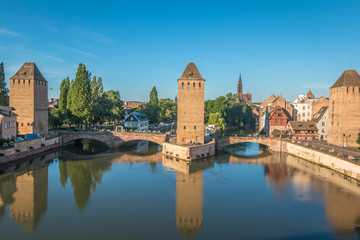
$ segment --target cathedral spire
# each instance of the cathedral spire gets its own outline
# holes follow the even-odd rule
[[[237,93],[238,98],[241,94],[242,96],[243,90],[243,86],[241,76],[241,72],[239,75],[238,87],[237,92]]]

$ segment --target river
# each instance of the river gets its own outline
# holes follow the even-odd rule
[[[141,142],[114,151],[106,150],[99,144],[87,143],[60,149],[32,159],[23,160],[0,168],[0,239],[172,239],[344,239],[358,239],[360,235],[360,183],[326,168],[286,154],[271,154],[255,143],[251,143],[234,146],[212,158],[192,162],[191,164],[162,156],[160,146],[146,142]]]

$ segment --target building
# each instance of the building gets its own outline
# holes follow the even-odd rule
[[[5,139],[9,139],[17,137],[16,114],[13,113],[13,108],[9,107],[0,106],[0,138]]]
[[[189,63],[185,69],[182,75],[178,80],[178,96],[177,129],[177,144],[188,145],[186,144],[199,143],[204,144],[204,97],[205,79],[203,79],[199,71],[194,63]]]
[[[34,62],[26,62],[18,71],[15,75],[10,78],[10,97],[9,101],[11,106],[14,108],[14,112],[17,116],[17,124],[18,134],[22,135],[35,133],[44,134],[48,134],[48,83],[37,67]]]
[[[134,109],[142,105],[146,104],[146,102],[134,101],[128,101],[124,102],[124,103],[122,107],[125,109]]]
[[[360,113],[359,109],[360,103],[360,76],[356,70],[346,70],[333,85],[329,88],[329,106],[328,129],[328,143],[340,146],[358,147],[360,145],[355,142],[358,138],[358,134],[360,131]]]
[[[140,130],[144,130],[148,131],[148,126],[149,122],[148,118],[144,115],[140,113],[131,113],[123,120],[124,124],[124,127],[127,128]]]
[[[241,73],[239,76],[239,79],[237,89],[237,99],[240,103],[240,101],[244,101],[248,104],[252,103],[252,95],[249,93],[243,94],[243,86],[241,77]]]
[[[269,98],[264,101],[260,108],[260,118],[259,116],[260,122],[259,126],[260,125],[259,129],[262,130],[264,127],[265,129],[265,124],[267,120],[265,113],[267,108],[269,113],[270,113],[274,111],[277,106],[278,108],[278,106],[282,108],[286,111],[287,115],[290,116],[290,120],[293,120],[293,116],[294,110],[293,106],[290,104],[280,95],[277,97],[273,95],[272,94]]]
[[[276,130],[282,131],[286,128],[288,121],[292,120],[291,117],[285,109],[279,106],[277,106],[270,114],[268,118],[269,120],[269,132],[271,136],[274,136],[273,132]]]
[[[318,129],[315,122],[309,121],[303,122],[305,121],[289,121],[288,124],[285,129],[289,132],[290,132],[291,138],[291,139],[308,140],[318,140]]]
[[[316,123],[318,130],[319,139],[322,140],[327,140],[328,133],[327,129],[328,123],[328,107],[326,106],[324,107],[322,107],[314,116],[312,120],[312,121]]]
[[[328,107],[329,105],[329,100],[328,98],[320,97],[318,100],[312,103],[312,116],[313,118],[315,114],[319,112],[319,110],[323,107]]]
[[[58,109],[59,107],[59,99],[57,98],[52,98],[48,99],[48,107],[54,109]]]
[[[328,106],[328,99],[324,98],[325,97],[315,98],[315,97],[311,91],[310,89],[306,95],[299,95],[299,98],[297,99],[293,102],[294,110],[294,120],[299,121],[310,121],[314,116],[314,114],[318,112],[322,107],[327,106]]]

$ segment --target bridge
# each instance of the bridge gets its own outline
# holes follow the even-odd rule
[[[281,138],[276,138],[256,137],[224,137],[226,138],[222,138],[216,139],[216,147],[219,151],[220,150],[229,145],[240,143],[252,142],[264,145],[266,145],[270,150],[275,151],[281,151]]]
[[[120,146],[126,143],[137,141],[148,141],[156,143],[160,145],[169,139],[169,135],[165,134],[143,133],[119,132],[113,131],[115,132],[71,132],[61,133],[60,137],[61,135],[63,145],[66,145],[74,141],[83,139],[87,139],[96,140],[102,142],[106,144],[111,148],[115,148]]]

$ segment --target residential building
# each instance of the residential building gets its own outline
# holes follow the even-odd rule
[[[13,111],[13,108],[10,107],[0,106],[0,138],[5,139],[10,139],[17,136],[17,132],[16,115]]]
[[[319,110],[323,107],[328,107],[329,105],[329,100],[328,98],[320,97],[318,100],[312,103],[312,116],[313,118],[315,114],[319,112]]]
[[[356,141],[358,138],[358,134],[360,131],[360,113],[359,109],[360,103],[360,76],[356,70],[346,70],[333,85],[329,88],[329,106],[328,129],[328,143],[345,147],[359,147],[359,145]]]
[[[293,106],[290,104],[280,95],[277,97],[273,95],[272,94],[269,98],[264,101],[260,108],[260,125],[259,129],[262,130],[265,126],[266,119],[265,114],[266,109],[268,108],[269,113],[270,113],[278,106],[282,108],[286,111],[288,116],[290,116],[291,119],[289,120],[293,120],[293,116],[294,110]]]
[[[319,139],[322,140],[327,140],[328,130],[327,132],[328,120],[328,107],[326,106],[324,107],[323,107],[315,114],[312,120],[312,121],[316,123],[318,130]]]
[[[148,118],[144,115],[140,113],[131,113],[123,120],[124,124],[124,127],[127,128],[141,130],[143,131],[144,130],[148,131],[148,126],[149,122]]]
[[[240,103],[240,101],[244,101],[248,104],[252,103],[252,95],[249,93],[244,94],[243,91],[243,86],[241,77],[241,73],[239,76],[239,79],[237,89],[237,99]]]
[[[17,116],[18,130],[18,135],[32,134],[36,133],[43,134],[48,134],[48,83],[37,67],[34,62],[26,62],[17,72],[15,75],[10,78],[10,95],[9,99],[10,105],[14,108],[14,112]]]
[[[292,120],[291,117],[285,109],[279,106],[277,106],[270,114],[268,118],[269,120],[269,130],[270,136],[273,136],[273,132],[275,129],[280,131],[284,130],[287,125],[288,121]]]
[[[311,121],[289,121],[285,129],[291,133],[291,139],[308,140],[318,140],[318,129],[315,122]]]
[[[313,117],[313,115],[319,111],[321,107],[326,106],[328,106],[328,101],[325,97],[315,98],[315,97],[311,91],[310,89],[306,95],[299,95],[299,98],[295,100],[292,104],[294,107],[294,120],[299,121],[310,121]]]

